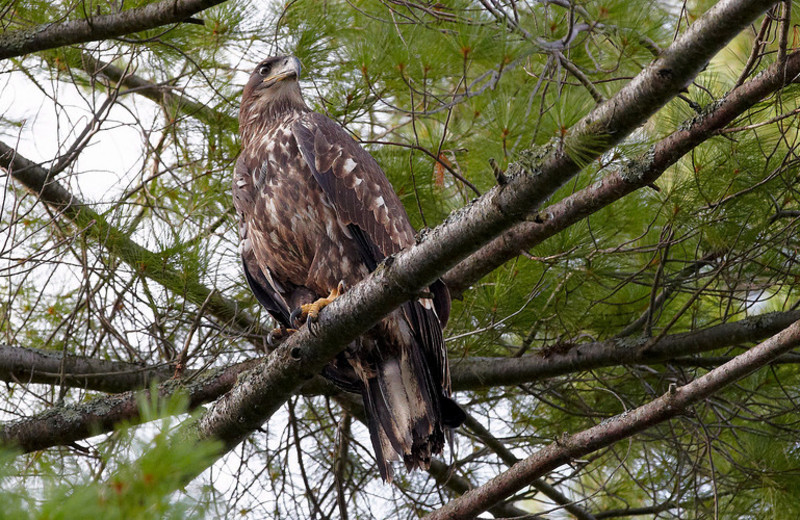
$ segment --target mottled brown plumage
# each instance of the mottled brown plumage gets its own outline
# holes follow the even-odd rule
[[[347,288],[361,280],[385,257],[414,244],[414,232],[404,208],[375,160],[335,122],[320,114],[311,112],[302,99],[298,82],[300,63],[295,57],[280,56],[265,59],[256,68],[244,90],[239,117],[242,151],[236,164],[233,182],[234,202],[239,219],[240,245],[246,279],[259,301],[283,327],[290,327],[291,310],[329,294],[342,281]],[[441,281],[430,288],[435,297],[406,303],[349,346],[322,373],[345,390],[362,393],[371,437],[382,478],[391,480],[391,461],[401,457],[407,468],[428,467],[431,455],[442,452],[446,430],[463,422],[464,413],[450,398],[450,375],[441,331],[449,315],[449,295]]]

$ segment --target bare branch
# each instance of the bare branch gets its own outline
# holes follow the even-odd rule
[[[112,225],[101,215],[92,209],[90,205],[78,198],[61,184],[53,179],[50,171],[20,155],[4,143],[0,142],[0,168],[7,170],[11,177],[37,196],[40,200],[75,224],[79,229],[85,229],[86,234],[98,242],[136,271],[154,280],[176,294],[181,295],[199,307],[205,305],[205,310],[223,323],[229,323],[243,331],[260,331],[261,327],[239,304],[226,298],[183,273],[169,266],[162,256],[146,249],[129,238],[128,234]]]
[[[110,393],[118,393],[149,386],[154,381],[168,379],[172,374],[172,369],[167,366],[146,366],[126,362],[110,361],[82,356],[74,356],[69,353],[30,348],[16,347],[0,344],[0,380],[7,382],[32,383],[40,383],[81,388]]]
[[[577,504],[568,497],[542,479],[537,478],[531,482],[531,486],[538,491],[549,498],[556,504],[561,506],[572,515],[579,520],[596,520],[595,516]],[[493,451],[510,467],[520,461],[502,442],[491,434],[483,425],[468,414],[464,426],[470,430],[488,447]]]
[[[3,425],[0,429],[0,444],[27,452],[38,450],[57,445],[63,445],[113,430],[114,426],[124,421],[135,423],[140,420],[140,403],[143,398],[152,398],[150,390],[127,392],[79,404],[52,408],[39,415]],[[185,393],[189,399],[190,410],[213,400],[223,393],[231,389],[240,373],[256,364],[258,360],[250,360],[232,366],[209,371],[199,376],[182,380],[173,379],[159,385],[155,391],[159,398],[166,398],[180,392]]]
[[[761,340],[784,329],[800,318],[800,311],[790,311],[782,313],[770,313],[697,331],[666,336],[653,346],[648,348],[648,338],[617,338],[605,341],[576,344],[566,352],[546,355],[533,355],[516,358],[489,358],[471,357],[454,364],[452,372],[454,388],[458,389],[520,384],[583,370],[589,370],[606,366],[661,363],[677,357],[713,350],[733,345]]]
[[[117,37],[131,33],[146,30],[165,25],[181,23],[194,14],[225,1],[223,0],[163,0],[152,4],[114,14],[94,16],[85,19],[44,24],[39,26],[4,34],[0,41],[0,60],[58,47]]]

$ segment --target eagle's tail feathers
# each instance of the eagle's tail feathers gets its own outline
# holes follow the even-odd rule
[[[443,421],[440,406],[442,396],[435,388],[429,371],[420,358],[412,353],[408,355],[404,352],[398,357],[380,359],[375,376],[368,381],[365,401],[371,435],[382,477],[389,482],[391,477],[391,467],[388,461],[401,457],[407,469],[428,468],[433,454],[441,453],[444,445]]]
[[[378,468],[382,478],[386,483],[391,483],[393,475],[393,469],[389,460],[397,460],[396,452],[391,442],[385,433],[385,429],[379,418],[388,416],[389,412],[386,406],[385,400],[382,398],[377,379],[371,379],[366,385],[366,391],[363,392],[368,427],[371,441],[376,457]]]

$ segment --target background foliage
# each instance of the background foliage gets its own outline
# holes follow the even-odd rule
[[[418,228],[434,226],[496,183],[491,160],[504,170],[515,160],[561,144],[564,133],[600,101],[612,96],[703,12],[712,2],[581,1],[519,2],[295,1],[268,5],[232,0],[201,12],[203,22],[164,26],[114,39],[56,48],[2,61],[0,140],[43,167],[99,216],[68,220],[5,175],[0,224],[0,332],[3,344],[171,369],[182,358],[191,371],[223,366],[264,354],[263,335],[210,312],[198,287],[213,289],[263,324],[269,324],[241,277],[229,186],[238,147],[236,116],[241,88],[253,65],[267,55],[291,52],[304,64],[302,83],[308,104],[342,124],[378,159]],[[755,105],[717,136],[694,148],[655,183],[600,210],[504,264],[459,295],[446,334],[452,363],[470,357],[542,356],[621,336],[639,342],[798,306],[797,83]],[[411,518],[439,507],[457,492],[426,473],[400,474],[392,486],[380,484],[365,429],[330,396],[298,396],[277,416],[181,491],[171,494],[174,467],[196,464],[213,451],[181,449],[167,438],[176,423],[154,421],[185,409],[188,403],[145,406],[147,424],[4,460],[2,507],[10,515],[62,519],[83,512],[124,517],[231,517],[320,518],[341,516],[338,496],[351,518]],[[800,500],[797,357],[789,356],[705,401],[686,415],[555,470],[546,480],[582,509],[601,518],[632,516],[795,518]],[[514,456],[523,458],[568,432],[579,431],[654,399],[674,384],[682,385],[750,346],[733,342],[724,348],[649,364],[623,364],[526,382],[459,392],[456,399]],[[619,146],[592,163],[548,201],[553,204],[646,153],[653,144],[711,109],[725,93],[777,60],[784,29],[790,50],[798,48],[796,17],[781,21],[781,5],[726,47],[686,90]],[[72,385],[6,380],[1,409],[6,422],[101,397],[102,393]],[[0,7],[4,34],[45,23],[120,12],[123,3],[93,0],[50,2],[11,0]],[[447,470],[477,486],[507,467],[500,454],[467,427],[458,432]],[[517,511],[569,517],[550,497],[532,487],[512,499]],[[159,283],[151,273],[172,269],[178,276]],[[149,3],[143,0],[124,3],[125,10]]]

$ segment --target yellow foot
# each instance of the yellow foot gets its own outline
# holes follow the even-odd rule
[[[344,283],[340,281],[336,288],[331,291],[328,297],[321,298],[310,304],[303,304],[292,312],[291,319],[291,323],[300,324],[305,320],[309,322],[316,322],[320,311],[325,307],[331,303],[344,292]]]

